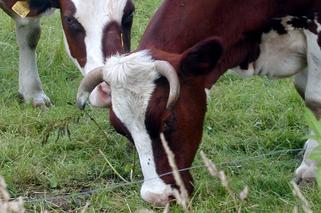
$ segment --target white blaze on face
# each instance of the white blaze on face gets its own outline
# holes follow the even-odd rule
[[[149,101],[155,88],[155,84],[154,81],[159,78],[159,75],[155,68],[154,61],[146,50],[141,52],[133,53],[127,56],[113,56],[107,60],[104,70],[104,80],[111,86],[112,92],[113,111],[120,120],[126,127],[131,134],[138,152],[141,166],[145,181],[141,190],[141,195],[143,199],[149,202],[157,204],[164,204],[168,201],[168,197],[171,193],[171,188],[160,179],[156,171],[152,147],[152,142],[145,126],[145,116]]]

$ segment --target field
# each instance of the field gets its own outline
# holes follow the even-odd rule
[[[90,201],[89,212],[133,212],[143,209],[149,209],[159,213],[163,210],[147,205],[140,197],[139,192],[142,176],[134,148],[108,124],[106,110],[94,109],[87,109],[86,113],[80,112],[75,105],[76,92],[81,78],[80,73],[65,54],[58,10],[54,15],[44,18],[42,22],[42,37],[38,48],[39,70],[45,91],[54,103],[54,107],[45,112],[38,109],[34,109],[29,105],[20,103],[17,97],[18,85],[18,51],[15,39],[15,26],[12,20],[1,11],[0,17],[0,175],[5,178],[12,197],[25,196],[27,212],[39,212],[47,208],[50,212],[79,211]],[[250,191],[249,197],[242,205],[242,212],[291,212],[299,202],[293,197],[290,185],[294,170],[299,165],[301,158],[299,151],[281,151],[302,148],[309,131],[304,116],[304,105],[295,91],[291,79],[287,80],[274,81],[264,78],[243,79],[232,74],[225,74],[215,86],[209,103],[202,144],[200,148],[222,169],[226,171],[232,188],[239,192],[248,184]],[[192,212],[234,212],[234,202],[218,181],[210,176],[206,169],[198,166],[203,164],[198,153],[192,171],[195,183],[195,192],[192,199]],[[150,17],[161,0],[136,0],[136,12],[133,35],[133,47],[136,46]],[[315,213],[321,211],[320,193],[316,186],[303,189],[304,194],[310,202]],[[131,170],[133,183],[127,183],[120,179],[112,167],[120,173],[127,181],[131,181]],[[170,212],[182,212],[180,208],[174,205]]]

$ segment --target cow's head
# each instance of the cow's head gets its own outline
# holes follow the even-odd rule
[[[92,70],[105,64],[108,57],[114,54],[128,52],[131,46],[130,39],[133,18],[134,6],[131,0],[92,0],[88,1],[80,0],[28,0],[32,10],[41,13],[51,8],[60,8],[66,48],[69,55],[85,77]],[[108,97],[109,89],[105,83],[97,86],[90,96],[90,102],[95,106],[105,107],[109,102]]]
[[[105,66],[92,72],[83,80],[78,93],[78,107],[84,108],[87,98],[94,87],[103,81],[107,82],[112,88],[112,108],[110,114],[110,119],[113,126],[135,144],[138,152],[145,181],[141,190],[142,198],[152,203],[161,204],[167,202],[172,192],[171,188],[176,185],[172,175],[162,176],[158,175],[171,171],[160,140],[160,133],[164,134],[176,158],[177,164],[179,169],[190,167],[201,139],[203,122],[206,109],[206,97],[204,84],[206,76],[216,65],[222,53],[222,47],[219,40],[214,38],[202,42],[191,48],[180,55],[167,53],[159,50],[143,51],[134,52],[128,55],[118,55],[110,57]],[[188,170],[181,173],[188,191],[192,192],[192,179]]]

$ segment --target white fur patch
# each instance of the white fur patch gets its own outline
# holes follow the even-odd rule
[[[307,46],[305,37],[304,33],[300,30],[289,30],[287,34],[280,35],[274,31],[262,35],[262,42],[260,45],[260,56],[255,62],[250,64],[248,70],[243,70],[239,68],[236,69],[237,73],[247,76],[258,75],[265,75],[271,78],[282,78],[291,76],[303,70],[306,66],[306,52]]]
[[[145,181],[141,190],[141,195],[143,199],[151,203],[162,204],[166,203],[171,192],[171,187],[165,184],[159,177],[156,171],[156,167],[152,147],[152,142],[147,132],[145,124],[145,115],[151,95],[155,89],[155,85],[154,81],[160,77],[156,70],[154,61],[147,51],[141,51],[125,56],[116,55],[108,59],[104,68],[104,79],[111,87],[113,111],[130,132],[135,144],[139,157],[141,166]]]
[[[139,51],[141,52],[132,53],[128,55],[118,55],[110,57],[107,61],[105,67],[106,72],[104,72],[104,77],[112,84],[114,83],[118,85],[121,85],[139,93],[142,91],[137,91],[138,87],[144,86],[141,82],[150,82],[154,80],[160,76],[156,70],[154,61],[148,51]],[[129,83],[133,84],[135,85],[126,85]]]

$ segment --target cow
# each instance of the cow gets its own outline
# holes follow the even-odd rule
[[[131,29],[133,20],[134,6],[132,0],[93,0],[89,1],[73,0],[0,0],[0,7],[10,16],[16,21],[16,35],[19,48],[19,93],[26,102],[30,102],[35,106],[50,106],[51,102],[43,90],[39,76],[36,60],[36,49],[40,36],[41,31],[40,26],[40,18],[51,10],[60,9],[63,30],[66,49],[68,54],[84,76],[97,67],[101,66],[106,62],[106,58],[113,54],[129,52],[131,44]],[[109,105],[110,101],[110,92],[107,84],[101,84],[93,92],[90,98],[92,105],[100,107],[105,107]]]
[[[165,0],[151,20],[136,50],[126,55],[112,55],[104,66],[96,69],[83,79],[78,90],[78,107],[84,109],[89,94],[95,86],[104,81],[111,86],[112,104],[109,115],[111,123],[117,131],[134,143],[138,152],[144,179],[141,189],[141,197],[148,202],[159,205],[167,203],[173,194],[172,187],[176,187],[173,175],[159,176],[171,171],[168,161],[160,140],[160,133],[164,134],[173,152],[179,169],[190,168],[201,140],[207,102],[206,93],[227,70],[234,68],[240,72],[250,75],[265,75],[275,78],[295,76],[295,86],[307,105],[319,120],[321,113],[321,0],[249,0],[245,2],[240,0]],[[301,166],[295,171],[298,179],[310,179],[316,176],[316,163],[307,157],[318,144],[316,140],[308,140],[305,146],[306,152]],[[181,174],[188,192],[193,192],[192,177],[189,171],[183,170]]]

